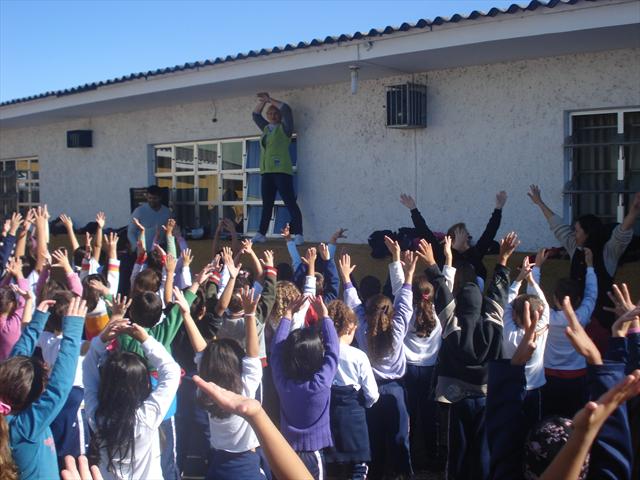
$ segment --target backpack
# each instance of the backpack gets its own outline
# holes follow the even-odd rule
[[[372,250],[371,255],[373,258],[380,259],[384,258],[390,255],[390,253],[386,246],[384,242],[384,237],[387,236],[395,240],[398,236],[390,230],[377,230],[370,235],[368,239],[368,243]]]

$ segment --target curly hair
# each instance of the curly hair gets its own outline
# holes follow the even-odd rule
[[[275,302],[270,315],[270,322],[275,329],[279,324],[280,320],[284,315],[286,309],[291,301],[300,295],[300,290],[295,285],[295,284],[289,281],[279,281],[276,285],[276,295]]]
[[[341,300],[334,300],[329,303],[327,307],[329,316],[333,321],[336,331],[339,336],[345,335],[349,332],[351,328],[357,324],[357,319],[355,313]]]
[[[382,294],[377,294],[370,298],[367,302],[365,309],[365,315],[367,322],[368,329],[367,336],[368,349],[370,358],[373,364],[382,359],[391,352],[393,346],[392,325],[394,313],[393,305],[390,299],[386,296]]]

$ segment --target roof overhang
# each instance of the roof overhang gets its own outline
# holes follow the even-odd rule
[[[514,14],[480,18],[385,35],[318,46],[148,77],[99,87],[93,90],[61,96],[53,96],[0,107],[0,128],[14,128],[158,107],[252,94],[259,90],[286,90],[349,81],[349,65],[360,66],[359,79],[365,80],[407,73],[415,73],[457,67],[561,55],[640,47],[640,2],[636,0],[605,0],[596,2],[582,2],[574,5],[560,4],[552,9],[539,9]]]

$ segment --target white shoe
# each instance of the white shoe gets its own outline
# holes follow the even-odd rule
[[[256,233],[252,239],[252,243],[265,243],[267,240],[267,238],[262,234],[258,232],[259,233]]]
[[[296,246],[299,246],[303,244],[304,242],[304,238],[302,234],[297,234],[292,237],[294,237],[293,240]]]

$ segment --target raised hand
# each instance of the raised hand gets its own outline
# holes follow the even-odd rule
[[[315,247],[311,247],[307,249],[305,256],[301,258],[302,262],[306,264],[308,266],[315,265],[315,264],[317,257],[317,251]]]
[[[167,221],[166,225],[161,226],[165,232],[167,236],[173,236],[173,233],[176,226],[176,222],[174,218],[169,218]]]
[[[525,256],[523,259],[522,265],[516,279],[516,282],[521,282],[523,281],[531,274],[533,266],[530,263],[529,257]]]
[[[532,184],[528,193],[527,194],[534,204],[539,205],[543,203],[541,195],[541,191],[538,185],[536,185]]]
[[[241,253],[253,254],[253,244],[251,240],[249,239],[245,239],[241,241]]]
[[[405,277],[405,283],[408,284],[412,283],[418,258],[418,255],[413,252],[409,250],[404,252],[404,262],[402,262],[402,266],[404,271]]]
[[[321,295],[319,295],[311,299],[311,304],[315,311],[319,319],[328,318],[329,316],[328,310]]]
[[[22,270],[23,266],[21,258],[17,257],[11,257],[8,262],[6,268],[6,272],[14,277],[14,278],[19,279],[23,278],[23,274]]]
[[[334,244],[336,244],[338,240],[342,238],[346,239],[348,237],[344,234],[349,230],[344,228],[340,228],[335,232],[334,232],[330,239],[329,243]]]
[[[35,212],[37,211],[33,208],[32,208],[27,211],[26,218],[24,219],[23,228],[26,232],[30,227],[31,225],[35,223],[36,219]]]
[[[543,264],[545,263],[549,256],[550,252],[548,249],[542,248],[541,247],[536,254],[535,261],[535,266],[541,269]]]
[[[452,240],[451,236],[447,235],[446,234],[442,242],[443,246],[445,260],[445,264],[451,267],[452,265],[453,260],[452,249]]]
[[[391,254],[392,256],[392,262],[396,262],[400,261],[401,250],[398,242],[385,235],[384,240],[385,245]]]
[[[537,346],[536,341],[537,337],[536,328],[538,322],[542,311],[542,308],[531,315],[529,302],[525,300],[524,305],[522,323],[524,330],[524,334],[511,360],[512,365],[525,365],[531,357]]]
[[[85,232],[85,243],[86,257],[89,258],[91,257],[92,246],[92,242],[93,238],[89,232]]]
[[[104,229],[106,222],[106,214],[101,211],[96,214],[95,220],[98,225],[99,229]]]
[[[498,209],[502,209],[506,203],[507,199],[507,192],[503,190],[504,191],[499,191],[496,195],[496,201],[495,208]]]
[[[321,259],[325,261],[329,261],[330,259],[330,252],[327,244],[323,243],[320,243],[317,250],[319,255]]]
[[[294,314],[296,314],[304,305],[308,300],[309,302],[309,297],[304,295],[299,295],[298,297],[290,301],[285,311],[285,318],[292,319]]]
[[[586,262],[587,267],[593,267],[593,254],[590,248],[584,248],[585,264]]]
[[[260,259],[261,264],[265,267],[274,267],[274,252],[271,250],[265,250],[263,253],[263,258]]]
[[[284,227],[283,227],[281,231],[281,235],[285,240],[286,242],[291,241],[292,238],[290,232],[290,227],[289,223],[286,223]]]
[[[102,296],[107,296],[110,292],[110,288],[100,281],[96,279],[94,279],[89,281],[89,287],[96,291],[97,292]]]
[[[19,287],[18,285],[14,284],[10,284],[10,287],[14,294],[18,295],[24,299],[25,301],[31,299],[31,294],[30,290],[26,290]]]
[[[86,456],[82,455],[78,456],[77,465],[75,458],[69,454],[65,458],[65,468],[61,472],[61,480],[103,480],[103,477],[98,466],[94,465],[90,467]]]
[[[421,239],[418,246],[418,250],[416,251],[416,255],[425,262],[427,266],[431,266],[436,264],[434,256],[432,247],[430,243],[423,239]]]
[[[42,312],[44,313],[48,312],[49,308],[54,305],[55,305],[56,301],[54,300],[42,300],[38,305],[37,310]]]
[[[619,288],[615,283],[612,287],[612,292],[607,292],[607,294],[614,306],[612,307],[607,306],[603,307],[604,310],[612,312],[618,317],[621,316],[629,311],[634,309],[635,305],[631,299],[629,291],[626,283],[622,283]]]
[[[181,252],[181,256],[183,263],[183,267],[189,267],[193,261],[192,250],[188,248],[186,248]]]
[[[165,268],[167,272],[167,274],[172,274],[176,271],[177,262],[176,258],[172,255],[168,254],[165,259]]]
[[[234,262],[232,252],[229,247],[223,247],[223,258],[225,266],[226,266],[231,278],[235,279],[238,275],[240,271],[242,265],[240,262],[237,266]]]
[[[124,330],[124,333],[126,333],[141,343],[143,343],[149,338],[149,334],[144,328],[139,325],[134,323],[130,323]]]
[[[356,265],[352,265],[350,256],[348,254],[344,254],[339,258],[338,263],[338,268],[343,284],[350,283],[350,276],[356,268]]]
[[[110,303],[108,302],[109,307],[111,308],[112,313],[112,317],[123,317],[130,306],[132,302],[132,299],[127,299],[127,297],[117,294]]]
[[[565,334],[572,344],[574,348],[580,355],[584,356],[588,363],[594,365],[601,365],[603,362],[599,351],[578,320],[572,307],[569,297],[564,297],[562,305],[562,309],[568,321],[568,325],[565,330]]]
[[[190,313],[190,306],[185,297],[181,289],[177,287],[174,287],[173,290],[174,299],[174,303],[178,305],[180,309],[183,314]]]
[[[10,219],[6,219],[3,224],[2,229],[2,237],[5,237],[8,233],[11,225],[11,221]]]
[[[517,236],[516,232],[509,232],[500,242],[500,249],[499,253],[498,262],[501,265],[506,266],[508,260],[515,250],[520,243]]]
[[[66,316],[69,317],[80,317],[84,320],[85,316],[86,318],[87,310],[86,301],[80,297],[73,297],[70,301]]]
[[[18,229],[22,223],[22,218],[23,218],[21,214],[17,212],[13,213],[10,220],[9,229],[8,233],[13,236],[17,235],[16,234]]]
[[[215,269],[216,271],[216,266],[212,263],[213,264],[208,264],[204,266],[202,270],[196,275],[194,283],[201,285],[207,282]],[[219,259],[218,262],[219,265]]]
[[[72,273],[73,271],[68,259],[66,249],[61,248],[56,250],[51,254],[53,262],[51,267],[57,268],[61,268],[67,273]]]
[[[414,198],[409,195],[403,193],[403,194],[400,195],[400,202],[407,208],[411,210],[415,209],[416,208],[416,204]]]
[[[245,315],[255,315],[260,298],[260,295],[255,295],[255,289],[245,286],[242,290],[240,294],[244,312]]]
[[[111,259],[117,259],[117,245],[119,237],[114,231],[108,234],[103,236],[103,241],[109,257]]]

